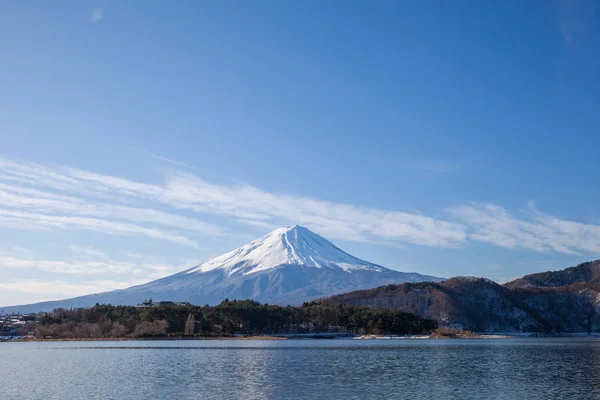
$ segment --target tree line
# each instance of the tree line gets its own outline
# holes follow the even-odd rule
[[[35,333],[38,338],[99,338],[204,336],[263,335],[321,333],[362,334],[418,334],[430,332],[436,328],[435,322],[412,314],[390,309],[374,309],[366,307],[341,304],[325,304],[317,302],[305,303],[301,306],[279,306],[259,303],[251,300],[235,300],[231,301],[227,300],[216,306],[199,306],[188,304],[158,303],[148,307],[102,305],[98,304],[92,308],[58,309],[40,316]]]

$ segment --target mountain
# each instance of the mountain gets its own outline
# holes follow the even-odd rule
[[[550,271],[528,275],[510,282],[506,284],[507,286],[524,288],[529,287],[557,287],[568,286],[579,283],[596,284],[600,284],[600,260],[583,263],[577,266],[558,271]]]
[[[357,258],[343,251],[324,238],[303,227],[293,226],[278,229],[246,245],[185,271],[141,285],[125,289],[68,299],[21,306],[3,307],[2,311],[30,312],[49,311],[55,308],[88,307],[98,303],[134,305],[146,299],[157,301],[187,301],[194,304],[218,304],[224,299],[250,299],[273,304],[297,304],[317,298],[334,294],[395,283],[442,280],[434,277],[395,271]]]
[[[600,332],[600,259],[559,271],[554,271],[528,275],[514,281],[501,285],[484,278],[458,277],[439,282],[392,285],[338,295],[321,300],[327,303],[338,303],[397,309],[435,320],[440,325],[457,327],[483,332]]]

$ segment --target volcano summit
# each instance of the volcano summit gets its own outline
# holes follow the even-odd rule
[[[4,307],[5,311],[31,312],[48,311],[58,307],[89,307],[97,303],[135,305],[150,297],[155,301],[187,301],[194,304],[218,304],[224,299],[250,299],[273,304],[297,304],[321,297],[362,289],[366,289],[389,284],[425,281],[440,281],[440,278],[392,270],[357,258],[345,252],[326,239],[301,226],[282,227],[239,248],[182,272],[144,284],[124,289],[61,300],[14,307]]]

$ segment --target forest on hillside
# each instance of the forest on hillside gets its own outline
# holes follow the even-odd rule
[[[306,303],[298,307],[289,306],[285,307],[258,303],[252,300],[230,301],[226,299],[217,306],[197,306],[189,304],[157,303],[145,307],[102,305],[98,304],[92,308],[66,309],[58,309],[40,316],[34,334],[39,338],[126,338],[197,336],[201,337],[243,335],[263,335],[319,333],[368,334],[415,334],[428,333],[437,327],[433,321],[415,315],[396,310],[380,309],[340,304]]]
[[[436,283],[431,282],[409,283],[386,286],[336,295],[320,301],[329,304],[342,304],[387,309],[398,309],[434,320],[441,326],[456,327],[477,332],[534,332],[548,334],[558,334],[568,332],[587,333],[600,332],[600,280],[594,277],[600,274],[587,272],[589,262],[579,267],[561,271],[537,274],[501,285],[485,278],[457,277]],[[553,286],[563,283],[567,286]]]

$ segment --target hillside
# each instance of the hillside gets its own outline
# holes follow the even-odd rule
[[[596,283],[599,261],[594,261],[560,271],[549,272],[527,276],[503,285],[481,278],[459,277],[436,283],[411,283],[385,286],[368,290],[363,290],[334,296],[321,300],[326,302],[396,309],[412,313],[435,320],[437,324],[487,332],[588,332],[600,330],[600,292]]]
[[[550,271],[528,275],[510,282],[505,286],[514,287],[557,287],[568,286],[579,283],[600,284],[600,260],[596,260],[589,262],[583,263],[577,266],[558,271]]]

